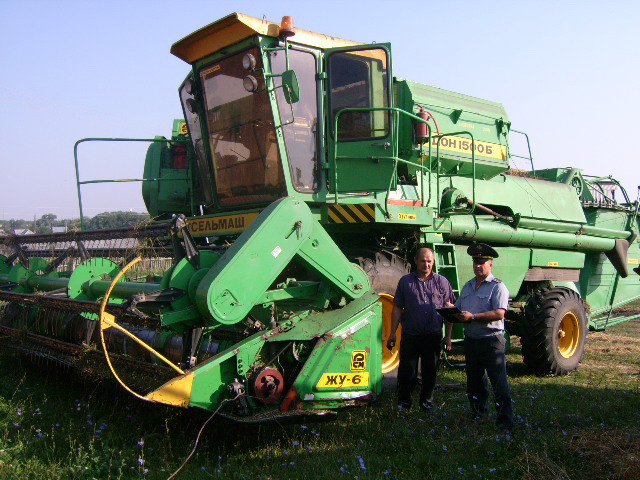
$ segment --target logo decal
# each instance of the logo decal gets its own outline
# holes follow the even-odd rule
[[[367,351],[352,351],[351,365],[350,369],[353,371],[362,371],[366,370],[366,361]]]

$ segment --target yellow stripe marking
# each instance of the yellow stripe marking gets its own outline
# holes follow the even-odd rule
[[[353,214],[354,214],[363,222],[370,222],[370,218],[369,220],[363,213],[359,211],[357,207],[353,206],[355,207],[350,207],[352,210]]]
[[[328,214],[331,219],[336,223],[345,223],[333,212],[333,208],[329,208],[328,210]]]
[[[353,218],[353,214],[349,209],[344,206],[336,206],[336,210],[337,208],[343,216],[350,222],[348,223],[358,223],[357,218]]]

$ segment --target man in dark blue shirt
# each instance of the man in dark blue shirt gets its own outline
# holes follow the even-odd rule
[[[392,349],[396,343],[396,331],[400,322],[402,326],[402,338],[400,348],[400,363],[398,373],[398,405],[400,409],[411,408],[411,395],[417,384],[418,362],[421,359],[422,386],[419,399],[420,406],[423,410],[431,407],[433,403],[433,393],[435,385],[437,361],[441,350],[443,319],[435,309],[444,307],[445,303],[453,303],[455,300],[450,283],[445,277],[433,272],[434,260],[433,250],[426,248],[420,248],[415,255],[416,271],[402,277],[398,284],[394,300],[391,331],[387,343],[387,348]],[[445,341],[445,348],[449,349],[451,345],[451,323],[444,322],[446,326]]]

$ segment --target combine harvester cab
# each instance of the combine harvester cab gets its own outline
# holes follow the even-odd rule
[[[521,336],[524,361],[537,374],[564,374],[577,368],[584,351],[586,333],[633,317],[613,317],[613,309],[640,298],[638,207],[614,179],[584,176],[577,168],[535,170],[530,152],[531,171],[511,170],[509,137],[515,133],[501,104],[393,77],[390,44],[363,44],[294,28],[290,16],[279,24],[234,13],[178,41],[170,51],[192,67],[179,90],[185,120],[175,120],[172,139],[153,138],[145,162],[142,195],[154,223],[137,228],[12,237],[0,265],[0,300],[4,300],[0,325],[12,348],[91,372],[104,363],[129,391],[146,400],[185,407],[195,406],[255,422],[281,415],[326,414],[327,409],[369,403],[380,394],[382,374],[396,369],[399,351],[382,349],[390,330],[394,291],[417,247],[426,245],[435,251],[435,270],[449,279],[456,294],[473,274],[466,248],[473,242],[488,242],[500,253],[494,271],[512,293],[507,317],[509,334]],[[463,342],[462,328],[455,326],[455,342]],[[616,202],[615,189],[625,198]]]

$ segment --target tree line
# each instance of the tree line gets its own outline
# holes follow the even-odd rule
[[[51,213],[46,213],[39,218],[33,220],[13,219],[0,221],[0,229],[10,233],[21,230],[28,229],[33,232],[38,234],[45,233],[51,233],[54,227],[66,227],[66,231],[79,230],[81,224],[79,218],[69,219],[58,219],[57,216]],[[147,213],[142,213],[122,211],[100,213],[92,217],[84,217],[85,229],[89,229],[94,230],[134,226],[149,221],[150,217]]]

